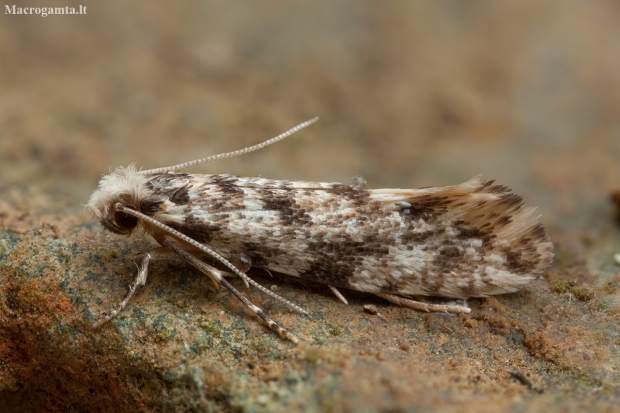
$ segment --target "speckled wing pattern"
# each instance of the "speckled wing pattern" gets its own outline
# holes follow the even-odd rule
[[[301,182],[238,177],[229,175],[203,175],[179,173],[157,173],[146,176],[146,187],[138,208],[144,213],[229,257],[242,253],[250,257],[253,266],[338,287],[373,293],[386,293],[407,297],[417,295],[452,297],[478,297],[515,291],[539,275],[550,264],[552,245],[533,208],[523,206],[523,199],[505,187],[478,177],[459,185],[418,189],[368,189],[336,183]],[[147,223],[141,223],[157,240],[156,230]]]

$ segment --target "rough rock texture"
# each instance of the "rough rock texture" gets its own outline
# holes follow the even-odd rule
[[[84,16],[0,16],[0,325],[0,410],[69,412],[190,411],[396,411],[513,412],[620,411],[620,266],[613,258],[620,250],[620,225],[608,194],[620,189],[620,53],[620,11],[616,3],[501,2],[342,2],[270,3],[128,2],[110,1],[89,4]],[[538,208],[556,246],[556,260],[545,276],[519,293],[469,301],[473,313],[462,317],[416,313],[368,296],[344,292],[351,305],[345,307],[324,288],[290,283],[257,271],[255,279],[310,311],[311,318],[291,313],[276,302],[233,281],[240,290],[303,340],[297,348],[268,330],[223,289],[215,291],[210,281],[181,261],[167,260],[154,264],[147,284],[117,318],[99,330],[89,328],[93,321],[121,299],[143,253],[155,244],[138,233],[127,239],[104,231],[81,207],[109,166],[130,164],[152,168],[251,145],[318,114],[322,122],[288,140],[255,154],[206,166],[199,171],[289,179],[348,182],[351,176],[362,174],[372,188],[455,184],[480,173],[510,187]],[[365,303],[376,305],[381,317],[363,312]]]

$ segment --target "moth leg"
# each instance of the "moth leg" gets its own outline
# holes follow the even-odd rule
[[[330,285],[328,285],[329,288],[334,295],[342,302],[346,305],[348,305],[348,302],[344,296],[334,287]]]
[[[255,314],[262,319],[267,326],[278,333],[282,337],[290,341],[295,344],[299,342],[298,338],[277,324],[258,307],[253,304],[231,285],[225,280],[220,271],[201,261],[185,250],[176,242],[169,238],[168,238],[162,243],[164,244],[202,272],[211,277],[215,274],[219,274],[219,282],[232,293]]]
[[[133,280],[129,286],[129,289],[120,303],[109,312],[108,315],[93,324],[91,328],[97,328],[104,324],[116,316],[121,311],[125,308],[131,298],[134,294],[138,286],[144,286],[146,283],[148,272],[148,267],[151,259],[169,255],[174,253],[169,248],[165,247],[160,247],[147,252],[144,256],[140,265],[139,265],[137,273]]]
[[[461,313],[470,313],[472,309],[455,305],[446,305],[426,303],[417,301],[386,293],[373,293],[376,295],[398,305],[421,311],[432,312],[439,312],[460,314]]]
[[[228,260],[235,266],[235,267],[244,273],[247,273],[252,266],[251,259],[245,254],[241,253]],[[233,277],[237,275],[228,271],[222,270],[222,273],[226,276]],[[250,285],[246,278],[239,277],[244,281],[245,287],[249,289]]]

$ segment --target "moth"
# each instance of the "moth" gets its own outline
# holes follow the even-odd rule
[[[552,263],[552,245],[535,209],[524,205],[523,199],[508,188],[478,176],[460,185],[414,189],[367,189],[364,179],[355,176],[351,184],[289,181],[218,174],[189,174],[178,171],[197,165],[252,152],[277,142],[315,122],[316,118],[303,123],[276,137],[254,146],[177,165],[149,170],[137,170],[134,164],[119,168],[102,178],[87,204],[104,228],[118,234],[128,235],[138,228],[151,235],[161,246],[145,254],[127,293],[120,303],[93,326],[98,327],[111,319],[126,306],[138,286],[145,285],[150,261],[178,255],[210,278],[216,286],[222,285],[282,337],[297,344],[298,338],[277,324],[226,280],[225,276],[234,275],[299,312],[307,315],[305,310],[263,287],[245,273],[251,266],[324,284],[343,302],[348,303],[338,289],[348,289],[375,294],[395,304],[423,311],[467,313],[471,310],[463,306],[426,303],[415,299],[419,296],[459,298],[479,297],[514,292],[541,274]],[[205,256],[218,260],[227,271],[213,267],[203,260]]]

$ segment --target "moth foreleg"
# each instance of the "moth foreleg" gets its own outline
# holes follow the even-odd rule
[[[398,305],[421,311],[432,312],[439,312],[460,314],[461,313],[470,313],[472,309],[456,305],[446,305],[426,303],[417,301],[394,295],[385,293],[373,293],[376,295]]]
[[[148,269],[151,259],[169,255],[174,253],[169,248],[165,247],[160,247],[147,252],[144,256],[140,265],[139,265],[137,273],[129,287],[129,289],[124,297],[118,305],[110,311],[108,315],[104,317],[92,325],[93,328],[97,328],[104,324],[116,316],[121,311],[125,308],[131,298],[134,294],[138,286],[144,286],[146,283],[148,273]]]
[[[210,276],[214,273],[219,273],[220,277],[218,281],[234,295],[255,314],[263,320],[267,326],[278,333],[282,337],[296,344],[299,342],[298,338],[277,324],[258,307],[253,304],[244,296],[230,284],[227,282],[218,270],[203,262],[182,248],[175,240],[168,238],[162,243],[168,247],[179,255],[202,272]]]

